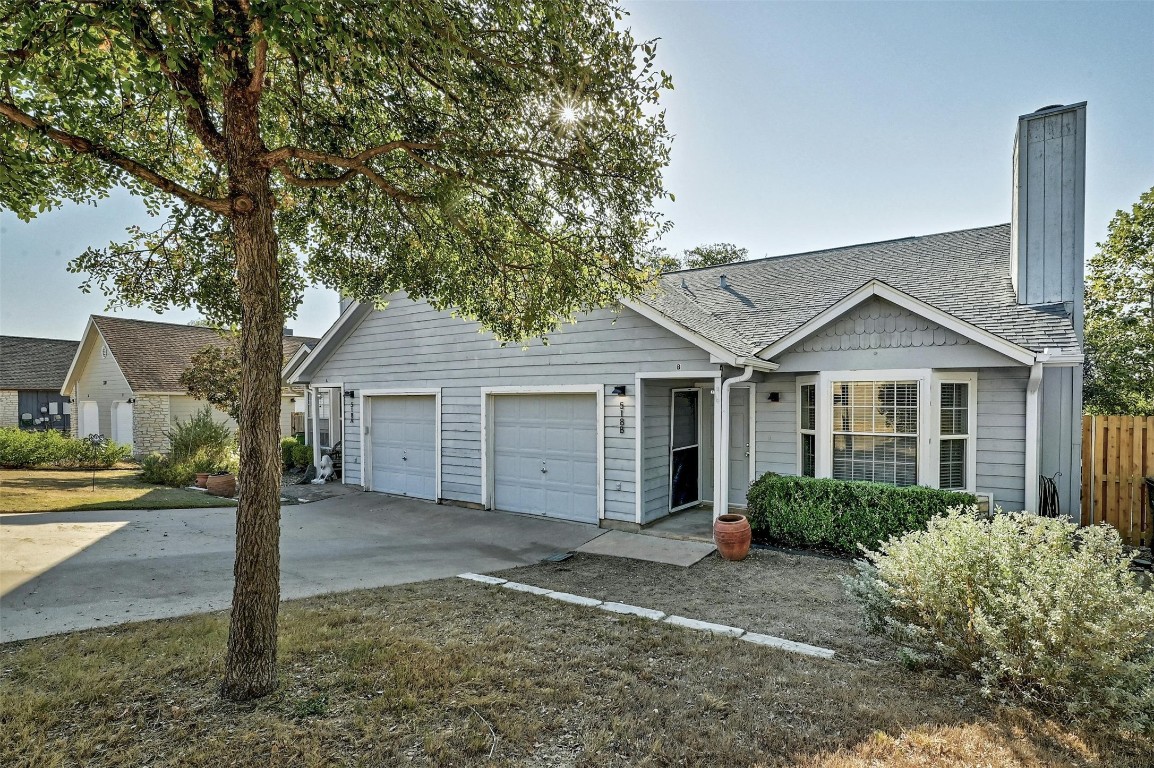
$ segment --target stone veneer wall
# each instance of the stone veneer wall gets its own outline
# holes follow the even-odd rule
[[[146,455],[156,452],[167,454],[170,449],[170,444],[165,432],[170,429],[170,398],[166,395],[137,395],[133,413],[133,452],[137,455]]]
[[[70,409],[70,421],[69,433],[72,438],[78,438],[79,423],[78,400],[76,387],[68,394],[71,402]]]
[[[19,396],[17,390],[0,390],[0,427],[13,427],[19,425]]]

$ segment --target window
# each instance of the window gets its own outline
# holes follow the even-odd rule
[[[918,461],[919,381],[852,381],[832,383],[832,476],[836,479],[873,481],[901,485],[915,485],[918,481]]]
[[[317,424],[319,445],[323,447],[329,447],[332,445],[330,431],[331,407],[331,390],[325,389],[319,389],[316,394]]]
[[[940,386],[939,455],[939,487],[944,489],[963,490],[968,487],[968,447],[970,424],[970,385],[965,382],[942,382]]]
[[[816,477],[816,464],[817,388],[815,384],[801,384],[799,391],[799,412],[800,420],[799,424],[800,440],[801,476]]]

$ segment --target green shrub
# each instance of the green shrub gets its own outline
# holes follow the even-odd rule
[[[313,452],[311,446],[297,444],[292,450],[293,465],[297,468],[301,469],[305,469],[312,463],[313,457]]]
[[[1131,557],[1124,553],[1119,533],[1106,526],[1082,528],[1063,520],[1018,513],[979,518],[971,510],[957,509],[929,521],[928,528],[888,542],[858,562],[859,576],[847,580],[848,591],[862,605],[869,628],[897,639],[928,660],[976,677],[987,695],[1030,704],[1068,718],[1118,723],[1124,730],[1154,732],[1154,596],[1128,568]]]
[[[212,406],[207,405],[183,422],[177,420],[171,430],[165,433],[170,442],[172,459],[178,463],[191,459],[199,453],[204,452],[215,453],[222,461],[232,451],[234,441],[231,428],[226,424],[220,422],[215,419]]]
[[[297,445],[304,444],[292,437],[286,437],[281,439],[280,445],[282,460],[282,464],[285,469],[291,468],[295,465],[294,452]]]
[[[857,552],[860,545],[871,549],[891,537],[922,529],[932,517],[943,514],[951,507],[972,504],[976,501],[973,495],[918,486],[900,487],[879,483],[787,476],[767,473],[752,484],[748,494],[748,519],[756,537],[790,546],[822,546],[849,553]]]
[[[193,484],[197,472],[192,461],[177,462],[169,457],[158,453],[154,453],[144,458],[141,463],[142,469],[141,478],[142,482],[175,487],[186,487]]]
[[[41,466],[109,468],[131,457],[131,450],[128,446],[110,441],[95,449],[86,439],[75,439],[54,430],[44,431],[26,431],[15,428],[2,428],[0,432],[0,466],[8,468],[28,468]]]

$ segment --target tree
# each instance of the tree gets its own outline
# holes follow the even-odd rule
[[[709,245],[702,245],[685,251],[681,259],[685,267],[690,269],[726,265],[746,260],[748,256],[748,249],[738,247],[729,243],[718,243]]]
[[[192,397],[205,401],[225,412],[239,423],[241,416],[241,389],[242,369],[238,346],[234,337],[231,343],[206,347],[194,354],[187,369],[181,374],[180,383]]]
[[[655,48],[618,27],[623,14],[604,0],[421,0],[363,3],[342,0],[0,0],[0,202],[25,220],[64,201],[92,201],[121,185],[136,193],[163,223],[154,229],[131,228],[126,242],[84,252],[69,265],[121,304],[198,309],[211,323],[240,325],[240,487],[233,601],[222,695],[235,701],[259,697],[276,689],[276,627],[279,593],[278,414],[282,319],[297,308],[305,275],[358,300],[375,302],[396,289],[475,319],[508,341],[542,335],[573,314],[639,292],[649,278],[643,254],[665,227],[653,201],[666,195],[660,175],[669,158],[669,136],[657,101],[671,81],[654,66]]]
[[[1098,251],[1091,260],[1086,285],[1086,312],[1085,339],[1087,350],[1085,393],[1086,408],[1090,413],[1154,415],[1154,187],[1142,194],[1130,211],[1118,210],[1109,225],[1106,241],[1098,244]]]

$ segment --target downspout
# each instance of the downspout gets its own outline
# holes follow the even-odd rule
[[[715,476],[716,486],[715,490],[714,521],[722,514],[728,513],[729,499],[729,478],[730,466],[728,445],[730,437],[730,390],[733,385],[747,382],[753,377],[754,366],[746,365],[742,374],[724,381],[721,388],[720,399],[720,436],[714,448],[716,469]]]
[[[1025,511],[1037,513],[1039,460],[1038,455],[1039,447],[1040,396],[1043,373],[1043,364],[1039,359],[1031,367],[1026,396],[1025,433],[1026,440],[1025,451],[1024,505]]]

